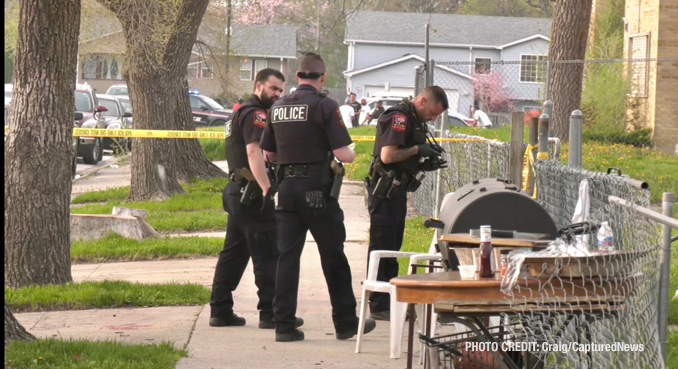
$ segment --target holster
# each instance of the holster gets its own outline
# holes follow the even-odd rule
[[[373,166],[372,180],[378,178],[373,187],[372,195],[381,200],[384,199],[389,199],[399,188],[401,184],[398,174],[395,170],[387,170],[384,168],[382,163],[377,160]]]
[[[338,162],[333,160],[331,163],[331,167],[333,175],[332,188],[331,186],[330,197],[338,200],[340,195],[341,188],[345,174],[345,168],[342,164]]]
[[[242,197],[241,195],[240,203],[247,206],[251,205],[253,200],[263,195],[263,193],[261,189],[251,173],[248,168],[236,168],[231,176],[233,180],[240,183]]]
[[[407,189],[408,192],[414,192],[419,188],[423,181],[425,177],[425,176],[424,172],[420,172],[413,176],[410,176],[410,178],[408,182]]]
[[[270,182],[271,188],[270,186],[269,193],[273,195],[278,192],[279,186],[282,181],[282,176],[281,165],[276,164],[267,162],[266,171]]]

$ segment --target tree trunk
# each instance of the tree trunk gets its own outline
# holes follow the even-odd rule
[[[76,63],[80,18],[80,0],[21,0],[15,68],[15,81],[5,153],[5,274],[6,286],[16,288],[31,285],[62,284],[72,281],[70,254],[70,213],[72,141]]]
[[[211,162],[206,156],[200,145],[199,140],[195,139],[177,139],[170,142],[172,146],[170,151],[176,153],[181,153],[181,155],[176,155],[176,176],[179,181],[186,182],[191,178],[207,179],[227,176],[225,172]],[[174,121],[176,125],[173,129],[180,130],[195,130],[190,103],[187,91],[189,86],[185,78],[180,87],[175,95],[177,109]]]
[[[592,4],[592,0],[562,0],[556,2],[555,6],[549,55],[551,63],[551,79],[550,83],[551,99],[553,103],[553,115],[551,119],[552,130],[555,136],[567,143],[569,130],[569,116],[573,110],[580,109],[584,66],[583,62],[585,58]],[[581,63],[561,63],[566,60],[581,60]]]
[[[157,0],[138,1],[130,0],[97,0],[117,15],[126,37],[126,60],[124,73],[135,109],[135,128],[142,129],[194,130],[188,97],[177,99],[180,94],[188,95],[185,81],[187,66],[200,24],[209,0],[187,0],[179,1]],[[177,193],[184,193],[178,181],[195,176],[206,178],[225,175],[208,160],[197,141],[173,139],[139,139],[134,141],[132,152],[131,179],[131,188],[128,200],[163,200]]]
[[[16,319],[9,308],[5,300],[4,308],[5,324],[5,339],[4,343],[5,349],[11,341],[18,340],[34,340],[35,338],[33,335],[26,331],[26,330]]]

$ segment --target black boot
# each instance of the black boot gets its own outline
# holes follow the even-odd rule
[[[246,319],[242,317],[237,316],[236,314],[232,314],[232,315],[226,318],[216,317],[211,317],[209,321],[209,325],[214,327],[235,326],[244,326],[246,323]]]
[[[304,334],[301,330],[295,329],[294,332],[290,333],[276,333],[276,342],[285,342],[300,341],[304,340]]]

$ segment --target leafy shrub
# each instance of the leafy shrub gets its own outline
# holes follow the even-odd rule
[[[583,135],[583,141],[591,141],[603,143],[631,145],[635,147],[651,147],[652,145],[651,137],[652,131],[651,129],[641,129],[630,132],[625,132],[618,130],[592,130],[584,130]]]

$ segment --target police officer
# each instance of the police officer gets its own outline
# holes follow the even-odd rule
[[[278,205],[275,212],[278,231],[279,258],[274,305],[274,320],[276,324],[276,341],[283,342],[304,340],[304,333],[294,327],[298,296],[300,260],[307,231],[311,232],[317,244],[321,260],[321,264],[330,295],[333,320],[337,339],[344,340],[353,337],[357,332],[356,300],[353,291],[351,270],[343,248],[346,235],[342,210],[338,202],[331,177],[334,156],[341,162],[352,162],[356,155],[348,146],[352,142],[340,115],[337,103],[319,92],[325,79],[325,64],[319,55],[309,52],[301,61],[296,76],[299,86],[295,92],[282,98],[272,106],[261,142],[261,147],[268,158],[279,165],[279,177],[283,178],[279,186]],[[364,333],[372,331],[377,324],[371,319],[366,322]]]
[[[220,253],[215,272],[211,298],[211,317],[208,323],[212,326],[244,326],[247,320],[233,313],[234,302],[232,292],[237,288],[251,255],[253,262],[255,281],[258,291],[259,329],[273,329],[273,306],[275,276],[278,253],[276,241],[276,231],[272,200],[267,198],[268,206],[264,206],[263,188],[269,189],[270,185],[259,141],[264,129],[267,117],[267,110],[280,96],[285,78],[281,72],[269,67],[258,72],[255,78],[255,90],[251,97],[234,113],[233,118],[226,126],[226,154],[228,163],[230,183],[223,190],[223,206],[228,215],[227,229],[223,251]],[[300,319],[296,325],[304,324]]]
[[[368,190],[368,208],[370,215],[370,241],[368,253],[376,250],[399,251],[402,245],[407,207],[407,192],[416,191],[420,182],[422,171],[432,171],[445,166],[446,162],[440,158],[441,149],[426,142],[427,122],[435,120],[449,105],[444,90],[437,86],[426,87],[414,100],[406,100],[386,110],[379,118],[372,162],[370,166],[370,178],[366,178],[366,186]],[[372,293],[370,300],[371,317],[376,320],[390,320],[390,302],[389,295],[384,293]],[[398,275],[398,265],[395,258],[382,259],[379,266],[377,280],[388,281]],[[421,163],[422,157],[426,159]]]

